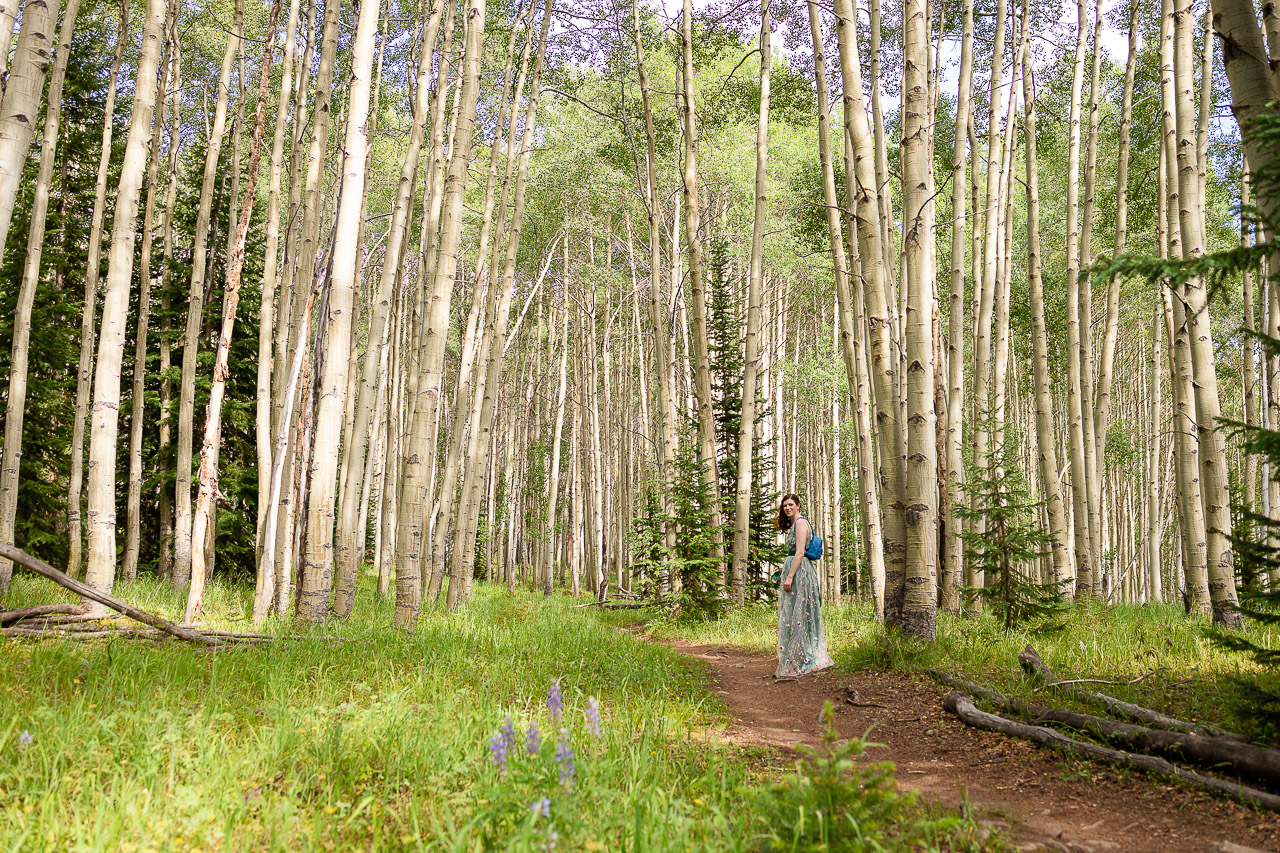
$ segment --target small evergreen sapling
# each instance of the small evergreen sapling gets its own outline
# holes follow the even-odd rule
[[[1041,524],[1040,513],[1045,502],[1034,500],[1013,456],[1013,449],[1020,445],[1015,436],[1007,436],[1004,449],[986,470],[969,462],[964,486],[965,502],[955,508],[956,515],[968,523],[960,534],[965,546],[966,558],[989,579],[986,586],[967,590],[969,594],[986,602],[1007,631],[1027,622],[1042,622],[1062,612],[1066,607],[1061,587],[1055,583],[1038,583],[1035,579],[1035,565],[1048,556],[1052,545],[1052,536]]]

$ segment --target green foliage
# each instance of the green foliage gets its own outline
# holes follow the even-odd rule
[[[1065,608],[1062,588],[1056,583],[1038,584],[1034,578],[1035,564],[1049,556],[1053,538],[1041,525],[1040,514],[1045,502],[1032,500],[1026,480],[1019,468],[1014,450],[1021,445],[1016,437],[1007,435],[1003,452],[990,460],[990,466],[984,469],[969,462],[963,487],[966,501],[954,507],[956,515],[968,523],[960,534],[969,564],[987,576],[987,586],[966,590],[969,594],[989,604],[1006,631],[1026,622],[1042,622],[1061,613]]]
[[[912,821],[907,817],[916,800],[916,792],[898,793],[891,762],[869,763],[862,760],[867,748],[877,746],[863,738],[840,741],[835,727],[833,707],[828,700],[823,711],[824,736],[821,749],[798,745],[801,756],[794,774],[755,794],[758,849],[776,851],[846,851],[850,853],[870,853],[892,849],[921,849],[916,845],[941,845],[950,850],[993,849],[972,832],[975,827],[956,817]]]

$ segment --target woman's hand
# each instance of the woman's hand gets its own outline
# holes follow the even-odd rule
[[[791,592],[794,578],[794,573],[787,576],[784,580],[782,586],[785,592]]]

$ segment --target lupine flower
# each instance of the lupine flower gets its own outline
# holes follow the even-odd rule
[[[598,702],[595,697],[590,697],[588,701],[587,715],[588,721],[588,728],[592,735],[597,738],[601,737],[601,720]]]
[[[546,838],[541,847],[542,851],[554,851],[557,849],[558,833],[553,830],[548,830]]]
[[[526,751],[530,756],[537,755],[541,746],[541,737],[537,722],[532,720],[529,727],[526,738]]]
[[[549,715],[553,722],[558,722],[563,712],[564,703],[561,688],[558,681],[553,681],[547,693],[546,702]]]
[[[560,781],[566,788],[571,786],[575,775],[575,766],[574,762],[575,756],[570,745],[568,729],[561,729],[560,739],[557,744],[555,759],[560,768]]]
[[[18,742],[20,749],[24,749],[32,744],[34,739],[28,730],[23,729],[18,738]]]
[[[500,727],[499,732],[503,740],[506,751],[509,753],[516,748],[517,740],[510,715],[507,715],[502,726]]]
[[[506,739],[501,731],[493,735],[490,743],[491,757],[492,764],[505,774],[508,764],[508,747]]]
[[[531,809],[535,816],[550,817],[550,800],[546,796],[532,803]]]

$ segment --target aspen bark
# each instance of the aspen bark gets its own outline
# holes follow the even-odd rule
[[[28,352],[35,292],[38,285],[49,199],[60,127],[62,93],[74,27],[79,10],[80,0],[69,0],[58,35],[57,51],[50,77],[44,131],[28,231],[26,254],[15,313],[5,417],[4,443],[0,463],[0,542],[14,542],[27,381]],[[0,596],[7,592],[12,574],[12,562],[0,557]],[[55,1],[51,21],[56,19],[57,5]]]
[[[868,352],[880,462],[881,499],[885,514],[883,522],[885,562],[885,620],[892,625],[899,621],[905,581],[906,561],[905,451],[896,394],[897,359],[892,342],[893,326],[888,303],[874,168],[874,149],[863,103],[853,7],[849,0],[836,0],[837,29],[843,85],[845,131],[853,150],[853,170],[845,170],[852,192],[849,196],[854,208],[870,347]]]
[[[208,245],[214,187],[226,125],[231,71],[242,36],[245,0],[236,0],[234,17],[221,65],[213,123],[209,134],[192,248],[191,274],[181,376],[175,487],[175,562],[172,585],[180,591],[188,585],[191,571],[192,525],[191,481],[193,456],[195,387],[200,330],[202,326],[208,258]]]
[[[68,574],[78,578],[83,563],[82,546],[81,506],[83,497],[83,470],[85,425],[88,418],[93,367],[97,292],[101,273],[101,249],[114,124],[114,109],[119,72],[129,28],[129,1],[122,0],[116,42],[106,94],[104,128],[95,191],[95,198],[88,239],[87,266],[81,320],[81,340],[77,371],[76,407],[73,424],[67,510],[69,549]],[[11,18],[7,31],[12,31]],[[0,26],[4,18],[0,14]]]
[[[94,385],[93,421],[89,453],[89,559],[85,582],[99,591],[110,592],[114,581],[116,562],[116,527],[115,482],[121,367],[129,292],[132,276],[137,214],[146,163],[157,84],[157,75],[166,7],[166,0],[148,0],[130,124],[117,189]],[[91,613],[103,613],[104,606],[86,601]]]
[[[165,193],[161,272],[161,331],[159,343],[159,370],[161,377],[159,407],[159,449],[164,454],[172,444],[172,384],[169,374],[171,363],[171,323],[168,315],[171,305],[170,288],[175,229],[174,225],[179,163],[179,146],[171,144],[167,164],[167,181]],[[168,484],[160,484],[158,505],[159,525],[159,539],[158,574],[161,580],[171,581],[173,566],[173,493]],[[177,38],[170,37],[173,68],[170,92],[173,102],[171,112],[170,139],[178,139],[181,121],[179,92],[182,84],[180,47]]]
[[[281,10],[282,0],[274,0],[267,25],[267,38],[263,50],[247,179],[228,262],[226,278],[226,294],[220,335],[215,360],[200,461],[198,494],[193,523],[191,565],[192,570],[184,621],[191,624],[200,618],[207,563],[206,541],[212,522],[213,503],[217,492],[217,471],[221,426],[221,409],[229,373],[229,353],[239,298],[241,275],[245,258],[246,239],[255,200],[265,129],[267,102],[277,27]],[[378,4],[370,3],[375,12]]]
[[[759,367],[759,347],[764,238],[767,197],[768,138],[771,56],[770,31],[770,0],[762,0],[759,40],[760,66],[759,76],[760,94],[757,131],[753,227],[748,279],[747,316],[744,347],[745,351],[738,444],[738,465],[735,504],[732,562],[729,581],[729,599],[738,606],[744,606],[749,544],[754,447],[757,374]],[[839,223],[830,198],[828,204],[828,221]],[[819,116],[822,132],[826,132],[828,120],[824,110]],[[827,185],[826,171],[830,160],[829,150],[824,161],[824,189]],[[832,244],[838,247],[840,240],[838,231],[832,235]],[[816,12],[811,2],[809,8],[811,22],[815,20]],[[815,44],[821,45],[821,35],[815,37]],[[819,80],[819,86],[825,86],[825,80]]]

